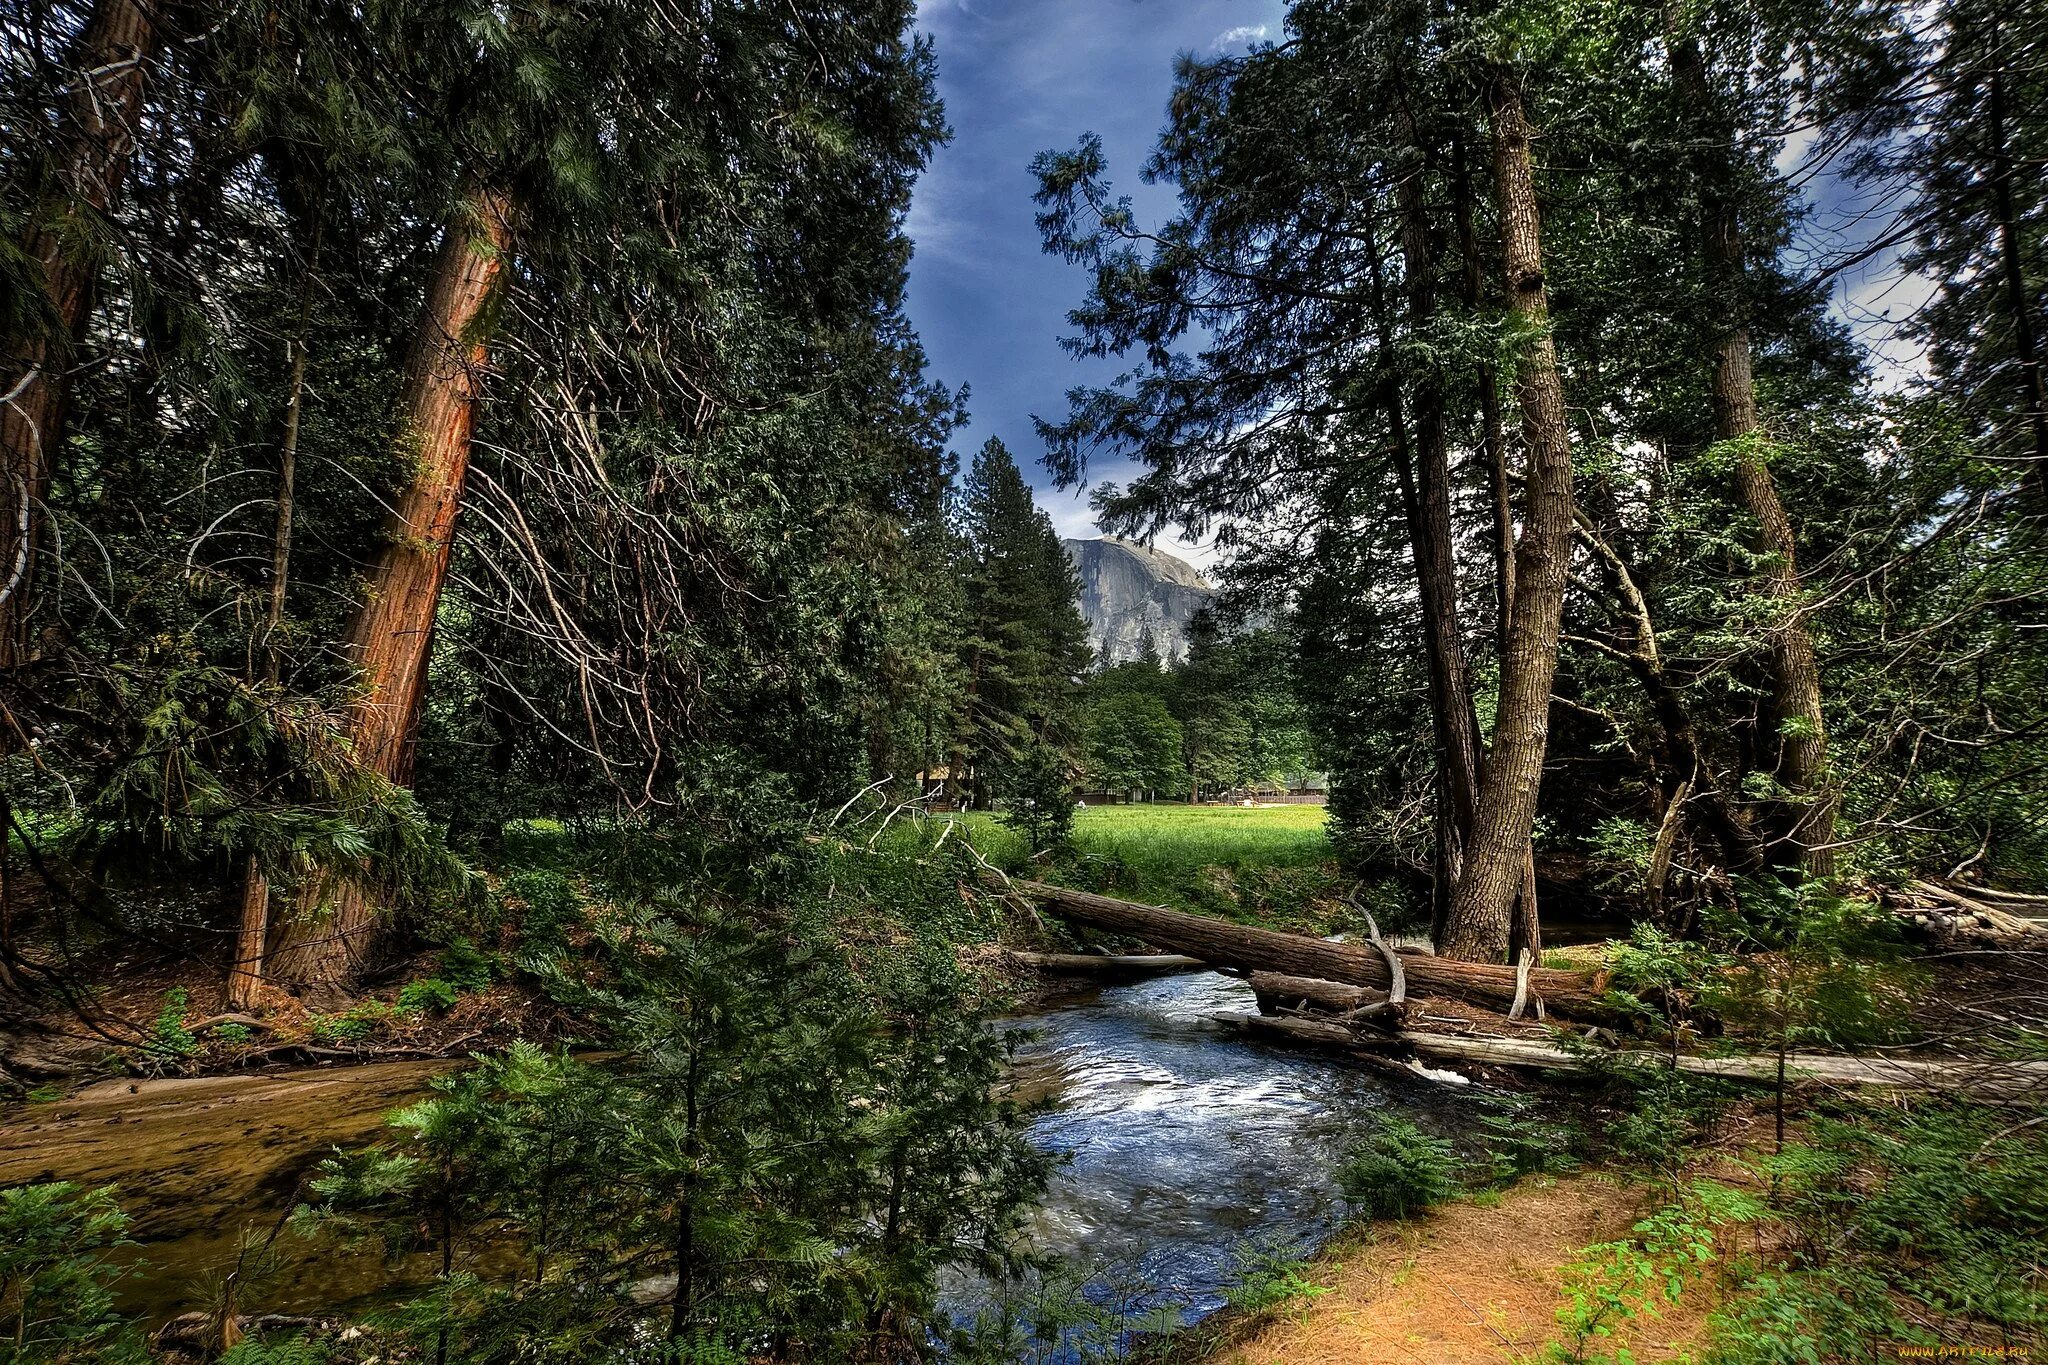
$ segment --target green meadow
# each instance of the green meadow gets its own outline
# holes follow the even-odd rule
[[[1089,807],[1076,813],[1073,857],[1035,875],[1082,889],[1246,921],[1319,928],[1334,922],[1341,892],[1321,805],[1247,807],[1134,804]],[[944,817],[957,822],[986,859],[1007,870],[1023,870],[1029,854],[1020,835],[990,813],[974,812]]]

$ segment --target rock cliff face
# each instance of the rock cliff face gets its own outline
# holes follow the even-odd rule
[[[1089,627],[1091,644],[1100,656],[1106,647],[1111,662],[1125,662],[1142,657],[1146,632],[1150,633],[1161,659],[1168,662],[1180,660],[1187,651],[1187,627],[1196,610],[1212,603],[1217,592],[1188,563],[1157,549],[1113,537],[1091,540],[1066,540],[1062,544],[1077,567],[1082,583],[1080,606]]]

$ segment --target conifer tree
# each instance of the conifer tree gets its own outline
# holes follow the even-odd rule
[[[1013,458],[999,439],[991,438],[976,455],[964,487],[961,506],[967,627],[961,652],[965,691],[953,767],[956,782],[964,782],[975,806],[985,806],[1004,791],[1005,769],[1036,748],[1065,757],[1076,742],[1073,711],[1076,685],[1089,660],[1086,624],[1078,611],[1079,577],[1047,515],[1038,507]]]

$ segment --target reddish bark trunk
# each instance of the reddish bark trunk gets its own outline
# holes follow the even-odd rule
[[[359,673],[359,692],[348,713],[348,731],[358,761],[401,784],[409,775],[410,742],[422,702],[435,613],[452,552],[456,517],[469,458],[476,403],[488,352],[481,328],[511,245],[510,204],[500,193],[477,191],[469,201],[471,223],[451,227],[445,236],[405,374],[401,408],[413,476],[396,501],[382,550],[350,630],[347,647]],[[296,986],[339,986],[349,981],[374,940],[378,909],[360,885],[338,868],[310,878],[289,919],[275,926],[270,962],[273,979]]]
[[[0,460],[6,468],[5,515],[0,517],[0,668],[14,667],[32,657],[32,592],[41,516],[61,443],[71,354],[84,339],[97,292],[98,262],[66,254],[65,235],[46,219],[82,208],[94,215],[108,215],[117,204],[134,148],[134,130],[143,102],[147,65],[162,42],[160,26],[137,0],[99,0],[70,63],[74,87],[65,102],[63,157],[64,202],[44,205],[22,248],[39,269],[48,309],[47,326],[6,339],[0,369]]]
[[[1515,382],[1528,460],[1523,528],[1517,543],[1513,609],[1502,664],[1497,718],[1472,838],[1440,951],[1447,957],[1471,962],[1501,962],[1508,957],[1514,906],[1525,886],[1530,838],[1547,746],[1549,700],[1554,676],[1574,517],[1571,440],[1553,337],[1549,329],[1539,210],[1535,193],[1529,128],[1518,81],[1510,71],[1496,70],[1488,89],[1507,304],[1526,339]]]

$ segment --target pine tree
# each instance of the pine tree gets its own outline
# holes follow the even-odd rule
[[[964,486],[961,506],[967,627],[961,653],[966,688],[953,768],[956,781],[965,780],[974,805],[984,807],[1004,791],[1007,767],[1042,749],[1064,757],[1075,747],[1074,704],[1077,681],[1090,660],[1086,624],[1078,611],[1079,577],[1047,515],[1038,508],[1011,455],[998,438],[991,438],[978,452]]]

